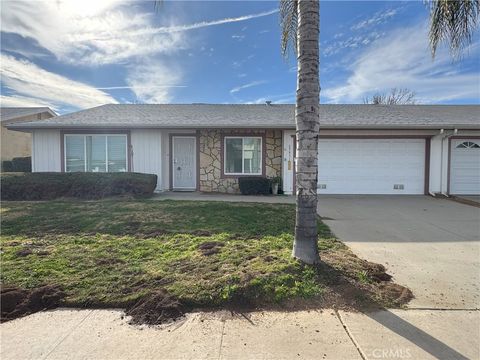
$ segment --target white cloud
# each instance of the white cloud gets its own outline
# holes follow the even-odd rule
[[[384,23],[394,16],[398,13],[399,9],[390,9],[388,10],[380,11],[376,13],[371,17],[365,20],[359,22],[355,24],[351,27],[351,30],[359,30],[378,25]]]
[[[434,62],[431,57],[428,42],[427,26],[423,24],[417,26],[401,29],[393,32],[384,38],[366,48],[352,64],[347,69],[350,73],[345,82],[335,87],[326,88],[321,94],[332,102],[361,102],[365,95],[369,95],[374,92],[388,91],[391,87],[408,88],[416,93],[419,101],[425,103],[434,103],[462,98],[478,98],[480,94],[480,87],[478,75],[478,66],[473,72],[465,73],[456,73],[456,64],[452,62],[449,53],[443,49],[438,53]],[[478,43],[471,48],[466,57],[478,57],[480,47]]]
[[[386,33],[380,33],[376,31],[372,31],[362,35],[357,35],[351,36],[344,40],[339,41],[335,41],[329,45],[325,46],[325,49],[322,45],[320,48],[322,56],[327,57],[340,53],[342,50],[362,47],[376,41],[377,40],[382,37]]]
[[[217,20],[209,21],[205,21],[192,24],[180,25],[147,29],[138,31],[133,34],[135,35],[143,35],[147,33],[156,33],[154,34],[167,33],[180,32],[202,28],[207,27],[239,22],[272,15],[278,12],[278,9],[274,9],[269,11],[231,18],[226,18]]]
[[[68,105],[79,108],[85,108],[92,107],[107,103],[116,103],[117,101],[108,94],[93,87],[83,83],[71,80],[63,76],[47,71],[28,61],[24,60],[18,60],[11,56],[1,54],[1,63],[0,74],[2,85],[16,93],[18,95],[3,99],[6,101],[24,101],[28,98],[39,102],[43,102],[51,104],[61,104]]]
[[[182,75],[179,69],[171,66],[167,66],[159,62],[147,62],[140,65],[135,66],[131,68],[126,79],[128,85],[134,93],[139,101],[143,103],[168,103],[173,99],[172,89],[182,87],[187,87],[184,85],[178,85],[182,78]]]
[[[0,95],[0,106],[5,107],[48,107],[54,110],[58,110],[58,106],[50,102],[34,98],[27,97],[15,95]]]
[[[230,90],[230,93],[233,94],[248,88],[261,85],[266,83],[267,82],[263,80],[261,81],[255,81],[239,86],[235,87]]]
[[[2,2],[1,23],[2,32],[13,33],[36,40],[39,45],[52,53],[59,59],[65,62],[97,65],[121,62],[134,57],[142,58],[155,54],[171,54],[187,47],[188,39],[183,32],[200,28],[244,21],[277,13],[277,9],[256,14],[252,14],[238,17],[207,21],[191,24],[157,27],[153,25],[154,14],[152,5],[152,12],[140,13],[134,5],[135,1],[95,0],[81,0],[34,1],[16,0]]]
[[[239,35],[235,34],[231,36],[231,38],[236,40],[239,41],[243,41],[245,39],[245,35]]]
[[[274,95],[270,95],[257,98],[253,100],[245,102],[248,104],[263,104],[267,102],[265,101],[270,101],[274,104],[291,104],[295,102],[295,92],[290,92],[292,93],[286,93]]]
[[[88,0],[87,4],[83,1],[18,1],[7,1],[2,3],[1,28],[2,32],[9,32],[33,39],[42,47],[54,54],[60,60],[71,63],[97,64],[117,63],[134,56],[142,57],[157,53],[171,53],[185,46],[185,41],[181,33],[145,36],[139,41],[138,37],[130,36],[131,33],[151,27],[153,14],[146,14],[136,13],[132,4],[110,0]]]

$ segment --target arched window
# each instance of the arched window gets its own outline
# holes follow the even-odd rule
[[[465,141],[455,147],[457,148],[463,148],[467,149],[480,148],[480,145],[474,142],[470,141]]]

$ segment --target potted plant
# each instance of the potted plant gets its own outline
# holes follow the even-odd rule
[[[281,178],[277,176],[277,177],[272,178],[271,181],[272,194],[275,195],[277,195],[278,194],[279,186],[281,182]]]

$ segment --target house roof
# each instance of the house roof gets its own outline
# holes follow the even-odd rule
[[[37,114],[48,113],[53,116],[58,115],[48,107],[0,107],[0,120],[1,122],[14,120],[20,118]]]
[[[21,130],[47,128],[206,128],[294,128],[294,105],[238,104],[167,104],[161,105],[109,104],[40,121],[10,125],[9,128]],[[329,104],[320,106],[320,128],[430,128],[480,128],[480,105],[338,105]]]

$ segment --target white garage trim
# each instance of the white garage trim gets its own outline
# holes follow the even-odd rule
[[[321,136],[319,142],[319,167],[318,194],[423,194],[428,193],[429,172],[430,138],[420,137],[400,137],[396,136],[374,137],[329,137]]]
[[[475,136],[465,137],[458,136],[449,138],[449,154],[448,161],[449,165],[448,170],[448,193],[454,195],[480,195],[480,137]]]

